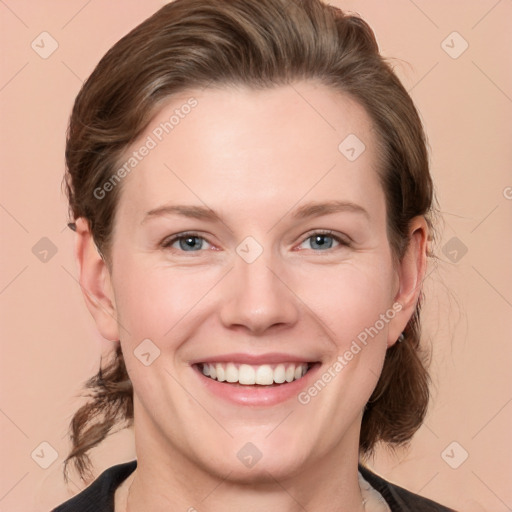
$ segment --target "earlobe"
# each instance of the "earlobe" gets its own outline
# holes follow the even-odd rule
[[[87,307],[92,315],[101,335],[108,340],[115,341],[119,340],[119,331],[114,296],[109,269],[99,252],[93,239],[88,222],[85,218],[76,219],[75,257],[78,265],[79,275],[79,281]]]
[[[395,344],[415,311],[421,291],[422,284],[425,276],[427,264],[427,246],[429,233],[427,222],[423,216],[419,216],[412,219],[409,232],[410,236],[409,244],[403,258],[399,265],[398,272],[399,287],[394,299],[394,304],[400,304],[401,308],[390,323],[388,334],[388,348]]]

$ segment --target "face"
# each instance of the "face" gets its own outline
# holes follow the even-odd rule
[[[322,470],[345,453],[357,456],[362,411],[379,378],[386,350],[397,338],[412,312],[401,300],[404,289],[400,269],[394,268],[386,227],[385,196],[377,175],[380,163],[376,134],[365,109],[345,95],[309,81],[258,92],[245,88],[192,91],[175,96],[156,116],[126,156],[128,172],[123,173],[112,246],[111,300],[118,332],[134,391],[135,427],[138,456],[149,453],[163,461],[171,460],[213,474],[240,480],[292,476],[307,467]]]

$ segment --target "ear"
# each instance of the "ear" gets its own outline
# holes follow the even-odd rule
[[[400,309],[389,323],[388,336],[388,348],[395,344],[398,338],[405,328],[415,310],[419,297],[427,266],[427,254],[429,234],[427,222],[423,216],[417,216],[412,219],[409,230],[410,239],[409,244],[402,260],[397,270],[398,274],[398,288],[394,300],[394,306],[395,312],[400,306]]]
[[[76,222],[75,256],[79,270],[79,281],[87,307],[94,319],[100,334],[108,340],[115,341],[119,340],[119,331],[113,290],[111,282],[110,272],[104,260],[100,254],[93,239],[88,222],[85,218],[78,218]]]

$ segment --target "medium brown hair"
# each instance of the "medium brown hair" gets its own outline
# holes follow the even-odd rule
[[[128,148],[146,128],[151,118],[173,94],[194,88],[244,85],[255,88],[269,88],[305,80],[315,80],[356,100],[369,114],[377,133],[381,158],[379,175],[386,198],[387,231],[395,263],[401,260],[409,242],[408,231],[412,217],[424,215],[432,234],[434,194],[423,127],[412,100],[386,60],[380,55],[374,34],[364,20],[316,0],[176,0],[162,8],[115,44],[101,60],[77,96],[70,119],[67,139],[65,184],[69,200],[71,222],[82,216],[87,220],[99,251],[109,266],[113,224],[122,186],[116,186],[101,200],[93,193],[115,173]],[[404,332],[404,338],[387,350],[382,374],[363,414],[360,439],[360,455],[369,456],[379,441],[395,446],[406,445],[423,421],[429,401],[428,353],[420,345],[420,313],[423,297],[421,292],[417,306]],[[119,345],[109,362],[87,382],[90,399],[73,417],[70,428],[72,448],[65,462],[64,473],[67,478],[67,464],[72,460],[81,477],[90,472],[89,451],[104,439],[116,425],[124,427],[133,424],[133,390]]]

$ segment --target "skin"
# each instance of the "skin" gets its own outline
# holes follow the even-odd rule
[[[115,222],[111,270],[99,256],[84,218],[77,221],[76,255],[86,302],[103,337],[114,342],[120,340],[134,391],[135,422],[134,427],[138,468],[116,492],[116,511],[187,510],[191,507],[209,512],[277,510],[288,512],[303,510],[362,511],[361,496],[357,480],[358,445],[363,408],[378,381],[387,348],[394,344],[414,311],[426,266],[427,225],[423,217],[414,218],[410,225],[411,241],[403,261],[394,268],[386,227],[385,197],[377,175],[379,160],[372,122],[363,108],[346,95],[311,81],[260,91],[242,88],[194,90],[175,96],[160,111],[128,153],[140,147],[151,131],[193,96],[199,103],[124,179]],[[211,355],[235,352],[258,354],[283,351],[321,362],[320,375],[326,371],[366,327],[372,326],[395,302],[403,307],[315,398],[303,406],[295,398],[274,406],[256,407],[231,404],[198,385],[198,377],[189,362]],[[145,218],[146,212],[165,204],[208,206],[220,216],[221,222],[190,218],[175,214]],[[305,218],[294,218],[293,213],[307,202],[349,201],[366,209],[368,216],[349,210]],[[352,163],[337,148],[347,134],[356,134],[367,149]],[[160,349],[160,356],[148,367],[134,356],[135,348],[147,337]],[[178,242],[165,249],[160,244],[166,238],[187,231],[197,232],[196,251],[184,251]],[[247,236],[252,236],[264,250],[253,263],[247,263],[235,250]],[[250,440],[264,455],[254,467],[246,468],[236,454]],[[311,237],[314,230],[329,230],[351,243],[346,246],[327,236],[320,248]]]

